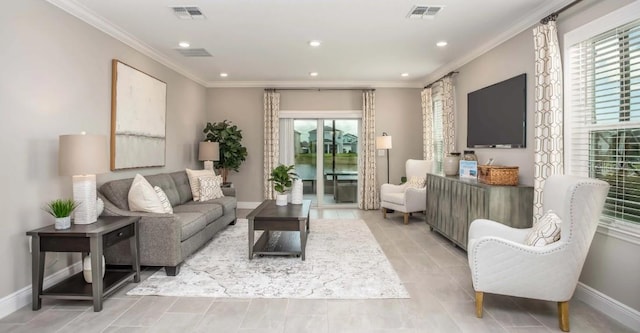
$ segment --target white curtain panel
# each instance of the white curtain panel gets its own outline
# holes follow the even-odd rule
[[[451,152],[455,151],[455,104],[453,80],[451,75],[448,75],[442,79],[443,96],[443,150],[444,156]]]
[[[264,187],[264,198],[267,200],[271,200],[275,198],[275,193],[270,181],[268,181],[271,172],[279,163],[279,120],[280,94],[274,91],[270,90],[264,92],[264,170],[263,168],[264,179],[263,183]]]
[[[563,174],[563,77],[560,50],[556,25],[556,21],[550,21],[546,24],[542,24],[533,29],[535,53],[535,104],[534,155],[534,224],[543,214],[543,186],[546,179],[550,176],[556,174]]]
[[[279,158],[280,163],[287,165],[291,165],[295,164],[295,152],[294,129],[294,118],[281,118],[279,121],[279,126],[280,138],[279,143],[280,147]]]
[[[375,91],[371,90],[363,91],[363,108],[361,126],[361,138],[359,160],[359,164],[361,171],[358,177],[358,207],[364,210],[379,209],[379,201],[376,178],[376,154],[375,143],[376,139],[375,128]]]
[[[423,160],[434,160],[434,154],[433,129],[433,115],[432,92],[431,87],[423,89],[421,93],[422,103],[423,129]]]

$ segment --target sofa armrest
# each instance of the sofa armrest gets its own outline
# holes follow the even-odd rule
[[[234,188],[228,187],[224,187],[223,186],[222,191],[225,197],[226,196],[230,196],[235,197],[236,195],[236,189]]]

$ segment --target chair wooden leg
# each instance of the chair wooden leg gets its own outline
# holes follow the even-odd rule
[[[382,210],[383,214],[383,218],[386,219],[387,217],[387,209],[383,207]]]
[[[476,315],[478,318],[482,318],[483,314],[483,292],[480,292],[476,291],[475,294],[475,301],[476,311]]]
[[[404,213],[404,224],[407,225],[409,221],[409,213]]]
[[[569,304],[568,300],[563,302],[558,302],[558,313],[559,325],[560,329],[564,332],[569,332],[570,330],[569,315]]]

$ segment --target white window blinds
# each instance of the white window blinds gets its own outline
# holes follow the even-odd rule
[[[640,223],[640,19],[574,45],[569,49],[570,93],[569,100],[571,112],[568,119],[570,130],[569,137],[571,149],[569,173],[597,178],[607,181],[611,187],[605,206],[604,216],[611,220]]]

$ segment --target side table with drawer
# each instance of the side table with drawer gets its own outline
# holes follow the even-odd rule
[[[132,276],[135,283],[140,281],[140,270],[138,244],[138,225],[139,217],[99,217],[96,223],[86,224],[72,224],[71,229],[57,230],[51,225],[29,231],[25,234],[32,237],[32,276],[33,310],[40,310],[42,298],[85,300],[92,300],[96,312],[102,310],[103,298],[113,293]],[[46,252],[80,252],[84,255],[91,254],[92,283],[86,283],[82,271],[48,288],[43,291],[44,265]],[[107,268],[103,278],[102,258],[104,249],[125,240],[129,240],[131,253],[133,260],[131,269],[123,268],[112,269]]]

